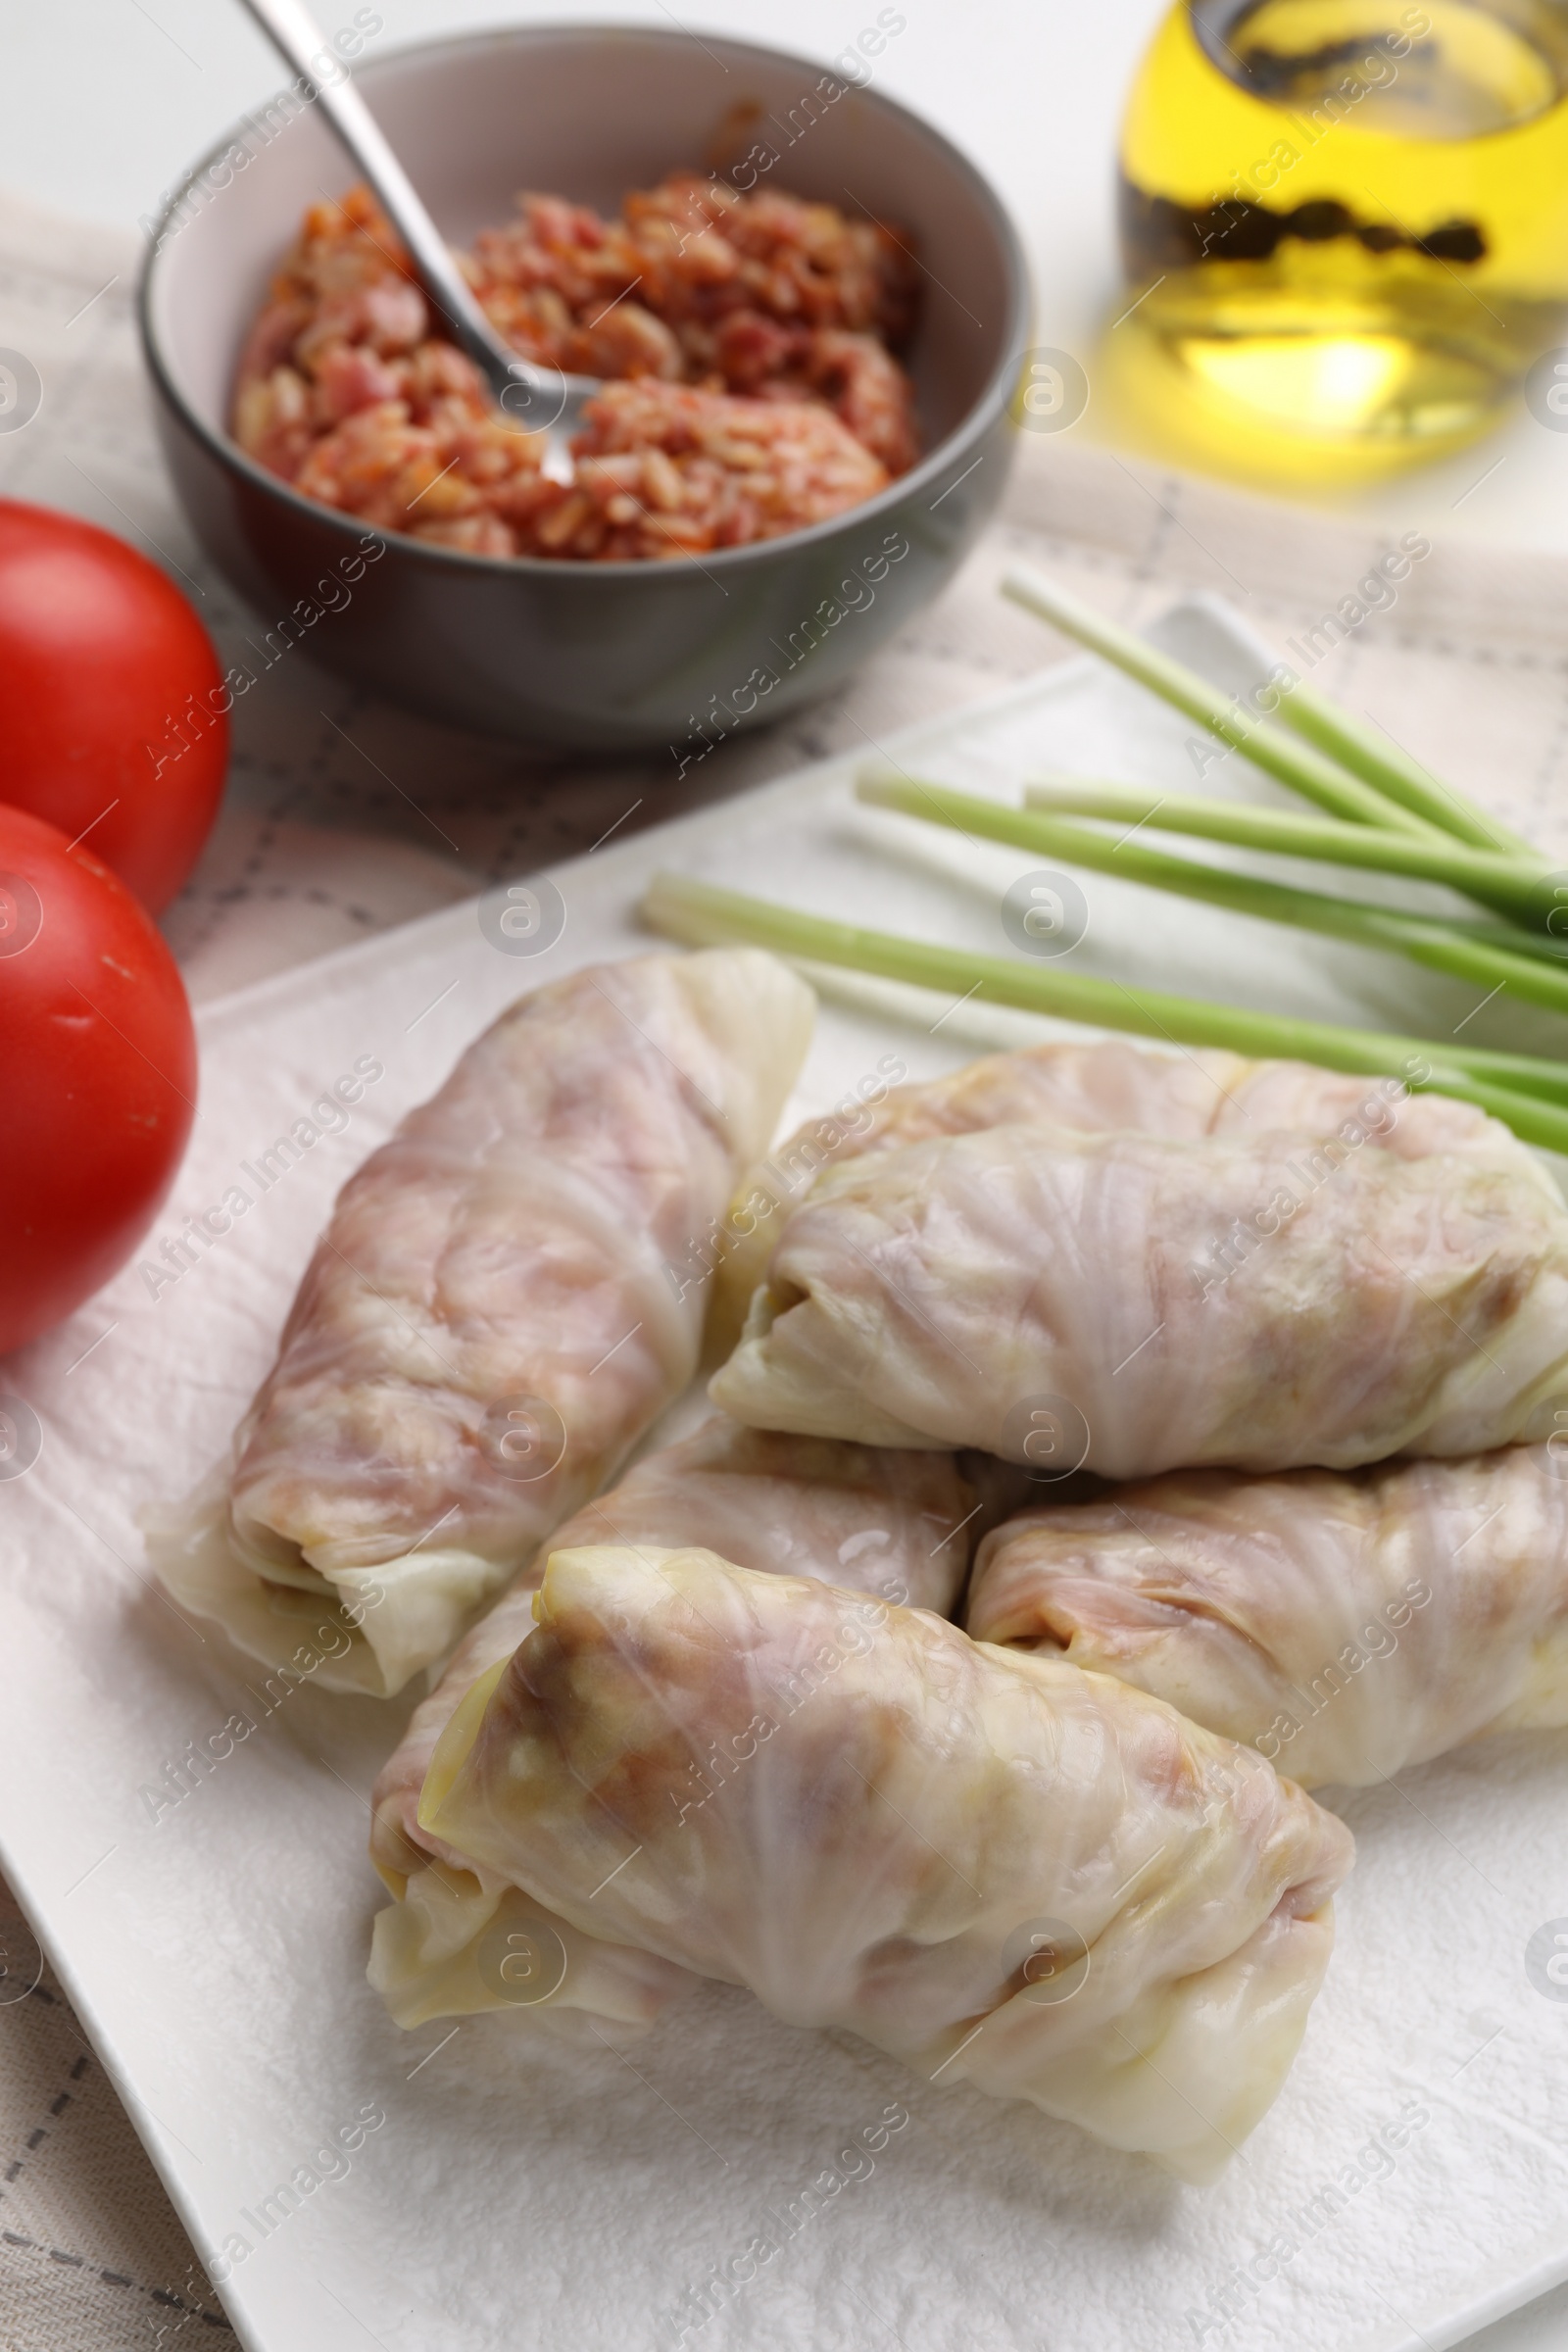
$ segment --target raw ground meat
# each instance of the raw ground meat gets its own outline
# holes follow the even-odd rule
[[[564,485],[542,473],[543,439],[509,422],[468,359],[438,333],[397,239],[364,188],[313,208],[243,351],[234,405],[234,434],[247,453],[305,494],[381,527],[478,555],[611,561],[689,556],[796,531],[870,498],[918,455],[910,381],[895,356],[914,327],[918,285],[911,254],[889,229],[776,191],[744,197],[717,182],[679,173],[656,190],[628,196],[616,221],[553,196],[526,196],[513,224],[481,232],[463,265],[489,316],[522,357],[606,380],[575,442],[577,480]]]

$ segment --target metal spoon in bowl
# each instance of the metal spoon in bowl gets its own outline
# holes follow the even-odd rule
[[[568,483],[574,472],[569,440],[579,427],[584,404],[600,387],[597,380],[524,361],[504,342],[455,265],[448,246],[356,87],[346,76],[334,83],[321,79],[317,61],[331,49],[302,0],[244,0],[244,4],[288,63],[316,91],[317,101],[409,252],[419,284],[456,342],[480,370],[509,419],[520,429],[546,434],[545,474]]]

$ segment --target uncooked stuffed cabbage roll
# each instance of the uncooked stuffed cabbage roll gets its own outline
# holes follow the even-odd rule
[[[880,1068],[746,1174],[716,1238],[702,1237],[693,1251],[696,1273],[715,1267],[710,1334],[728,1351],[738,1338],[785,1219],[820,1168],[939,1137],[1014,1124],[1048,1124],[1082,1133],[1136,1132],[1190,1140],[1215,1134],[1278,1129],[1335,1137],[1358,1150],[1364,1142],[1409,1159],[1444,1151],[1513,1170],[1557,1197],[1542,1163],[1500,1122],[1468,1104],[1438,1094],[1411,1095],[1398,1079],[1348,1075],[1294,1061],[1252,1061],[1220,1050],[1161,1054],[1110,1040],[1092,1044],[1053,1043],[986,1055],[937,1079],[890,1088]]]
[[[686,1979],[683,1972],[618,1945],[589,1952],[590,1939],[577,1935],[575,1963],[557,1985],[518,1975],[517,1900],[492,1872],[473,1870],[416,1823],[417,1798],[436,1743],[462,1699],[481,1676],[508,1657],[534,1629],[533,1601],[551,1550],[608,1544],[712,1548],[757,1571],[807,1577],[948,1615],[957,1601],[984,1514],[954,1454],[891,1451],[748,1430],[716,1414],[690,1438],[644,1456],[612,1491],[580,1511],[542,1546],[530,1568],[459,1645],[436,1690],[416,1710],[372,1792],[371,1859],[399,1900],[376,1923],[369,1977],[399,2023],[411,2027],[432,2016],[507,2007],[557,2027],[559,2008],[585,2008],[622,2028],[646,2025]],[[565,1923],[551,1921],[550,1933],[565,1937]]]
[[[808,1046],[814,1002],[808,987],[772,956],[746,948],[590,966],[520,1000],[468,1050],[438,1096],[415,1111],[345,1186],[292,1305],[276,1362],[236,1434],[232,1468],[152,1537],[153,1560],[172,1592],[198,1615],[218,1619],[244,1651],[284,1664],[305,1632],[337,1629],[315,1679],[330,1687],[390,1693],[450,1648],[479,1606],[516,1572],[546,1534],[595,1491],[698,1368],[702,1299],[679,1299],[665,1267],[720,1213],[738,1173],[766,1143]]]
[[[980,1644],[934,1616],[803,1580],[756,1575],[705,1552],[612,1547],[552,1552],[527,1642],[470,1690],[441,1740],[419,1804],[423,1828],[573,1925],[752,1991],[787,2022],[854,2031],[945,2085],[961,2081],[1072,2120],[1118,2148],[1146,2151],[1187,2180],[1211,2179],[1272,2101],[1294,2055],[1331,1946],[1330,1898],[1352,1859],[1349,1833],[1255,1754],[1214,1738],[1142,1692],[1067,1665]]]
[[[1222,1473],[1186,1473],[1117,1491],[1090,1504],[1030,1511],[986,1537],[978,1554],[966,1623],[974,1637],[1061,1656],[1159,1695],[1204,1726],[1256,1748],[1304,1785],[1371,1783],[1486,1733],[1568,1727],[1568,1465],[1544,1446],[1510,1448],[1465,1461],[1404,1463],[1345,1477],[1316,1470],[1252,1481]]]
[[[1345,1467],[1404,1451],[1459,1456],[1548,1432],[1568,1351],[1568,1210],[1536,1174],[1446,1152],[1415,1159],[1280,1131],[1185,1141],[1013,1126],[914,1145],[824,1172],[785,1226],[739,1348],[710,1385],[713,1400],[743,1422],[894,1446],[969,1445],[1028,1462],[1042,1441],[1105,1477],[1132,1479],[1179,1466]]]

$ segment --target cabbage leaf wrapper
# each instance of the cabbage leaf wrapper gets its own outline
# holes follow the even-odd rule
[[[956,1605],[985,1516],[954,1454],[904,1452],[752,1431],[715,1414],[688,1439],[643,1455],[608,1494],[586,1506],[542,1546],[527,1571],[466,1638],[380,1774],[372,1794],[371,1857],[398,1901],[376,1919],[369,1977],[399,2024],[415,2026],[436,2016],[507,2009],[527,2025],[569,2030],[579,2000],[622,2030],[646,2027],[672,1994],[690,1985],[689,1974],[619,1946],[592,1952],[579,1935],[575,1965],[556,1986],[532,1974],[521,1912],[503,1879],[468,1862],[417,1825],[419,1791],[439,1739],[467,1691],[532,1633],[534,1599],[551,1550],[609,1544],[710,1548],[758,1572],[804,1576],[948,1616]],[[565,1922],[544,1919],[534,1906],[540,1936],[566,1935]]]
[[[1568,1728],[1568,1458],[1558,1442],[1462,1460],[1383,1465],[1348,1477],[1304,1470],[1268,1480],[1191,1472],[1118,1490],[1094,1503],[1033,1510],[990,1533],[980,1545],[966,1618],[970,1634],[1114,1676],[1166,1700],[1202,1725],[1256,1748],[1304,1785],[1369,1785],[1487,1734]]]
[[[235,1435],[232,1464],[179,1510],[148,1523],[152,1562],[177,1601],[221,1624],[241,1649],[284,1670],[307,1640],[318,1684],[386,1695],[449,1651],[482,1604],[509,1582],[552,1529],[594,1493],[698,1370],[703,1303],[669,1272],[721,1211],[739,1171],[765,1146],[807,1051],[815,1002],[808,988],[773,956],[743,948],[588,966],[517,1002],[468,1049],[438,1095],[414,1111],[345,1186],[294,1299],[275,1363]]]
[[[1330,1901],[1353,1855],[1349,1832],[1257,1756],[1199,1729],[1142,1691],[1066,1665],[978,1643],[934,1616],[805,1580],[758,1575],[706,1552],[605,1547],[554,1552],[535,1602],[536,1630],[464,1700],[435,1752],[419,1808],[421,1826],[572,1926],[752,1991],[787,2023],[853,2031],[945,2086],[960,2081],[1075,2122],[1115,2147],[1148,2152],[1184,2180],[1211,2180],[1267,2108],[1288,2071],[1330,1951]]]
[[[1568,1212],[1543,1176],[1446,1152],[1411,1159],[1288,1130],[1183,1141],[1125,1133],[1097,1137],[1024,1124],[926,1142],[824,1171],[785,1226],[739,1348],[709,1385],[712,1401],[750,1425],[835,1435],[876,1445],[977,1446],[1036,1466],[1048,1440],[1063,1465],[1129,1480],[1179,1467],[1346,1468],[1403,1452],[1453,1457],[1548,1435],[1568,1372]]]
[[[735,1346],[790,1208],[800,1203],[818,1170],[920,1142],[1005,1125],[1044,1123],[1086,1135],[1129,1131],[1191,1141],[1227,1133],[1306,1132],[1412,1159],[1442,1152],[1512,1170],[1556,1200],[1556,1188],[1540,1160],[1499,1120],[1440,1093],[1410,1094],[1399,1081],[1348,1075],[1290,1060],[1251,1060],[1217,1049],[1164,1054],[1110,1040],[1088,1044],[1053,1042],[985,1055],[933,1080],[889,1087],[874,1078],[800,1128],[742,1179],[720,1234],[710,1337],[727,1352]]]

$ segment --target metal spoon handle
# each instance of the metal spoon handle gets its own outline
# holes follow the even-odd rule
[[[498,397],[509,384],[545,390],[545,374],[508,350],[456,267],[446,243],[364,100],[347,75],[335,80],[322,79],[318,63],[329,45],[302,0],[242,0],[245,6],[298,75],[310,81],[318,103],[409,251],[420,284],[466,353],[483,372]]]

